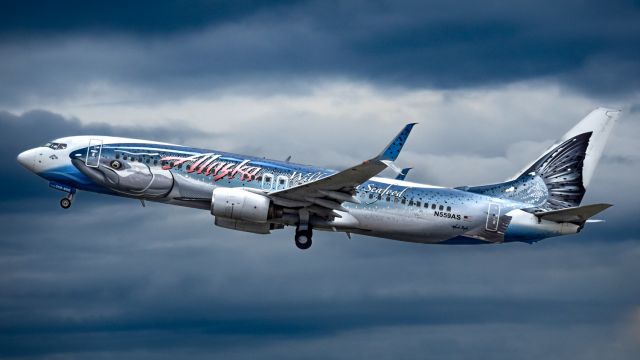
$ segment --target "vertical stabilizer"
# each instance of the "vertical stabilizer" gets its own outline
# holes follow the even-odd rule
[[[591,133],[588,140],[588,144],[584,156],[582,168],[582,185],[586,188],[589,184],[615,122],[622,111],[600,107],[594,110],[590,113],[572,128],[553,145],[539,158],[530,164],[514,177],[510,180],[513,180],[528,173],[534,166],[538,162],[545,157],[552,154],[557,150],[559,146],[568,140],[579,136],[583,134]]]
[[[620,111],[604,108],[598,108],[590,113],[563,136],[537,159],[531,163],[511,179],[503,183],[472,187],[465,187],[460,189],[472,192],[527,203],[544,211],[556,210],[579,206],[592,177],[605,145]]]

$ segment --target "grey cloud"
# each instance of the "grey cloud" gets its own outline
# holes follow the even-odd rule
[[[11,31],[3,39],[0,48],[4,56],[0,68],[0,75],[5,81],[0,93],[5,105],[39,98],[56,99],[62,94],[75,94],[96,83],[109,83],[124,88],[134,88],[146,92],[145,98],[165,99],[188,96],[225,87],[269,83],[269,91],[283,92],[298,81],[314,81],[319,78],[350,78],[402,87],[459,88],[500,84],[531,79],[551,79],[571,88],[607,99],[637,93],[639,14],[638,5],[625,1],[608,2],[606,6],[596,1],[583,2],[571,1],[549,7],[530,1],[456,4],[439,1],[429,3],[412,1],[397,3],[342,2],[339,6],[329,2],[318,1],[256,8],[261,11],[230,11],[233,15],[201,22],[197,28],[186,31],[166,25],[163,31],[139,31],[126,25],[111,24],[104,31],[93,32],[81,24],[66,31],[52,31],[24,37]],[[37,29],[37,23],[25,26]]]

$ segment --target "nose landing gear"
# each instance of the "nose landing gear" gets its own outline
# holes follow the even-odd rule
[[[55,182],[50,182],[49,184],[51,188],[67,193],[66,197],[62,198],[60,201],[60,205],[63,209],[67,209],[71,207],[73,198],[75,193],[76,193],[76,189],[67,185]]]
[[[71,207],[73,196],[73,194],[69,193],[67,196],[67,197],[61,199],[60,201],[60,205],[63,209],[67,209]]]

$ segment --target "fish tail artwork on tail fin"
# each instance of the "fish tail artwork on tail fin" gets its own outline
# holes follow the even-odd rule
[[[598,108],[590,113],[538,158],[507,182],[497,184],[459,188],[467,191],[527,203],[543,211],[549,211],[579,206],[590,182],[607,140],[620,111],[603,108]]]

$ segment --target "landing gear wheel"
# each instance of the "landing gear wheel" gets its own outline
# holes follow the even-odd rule
[[[296,231],[295,238],[295,243],[298,248],[302,250],[305,250],[311,247],[312,243],[312,233],[311,229],[307,229],[309,230]]]
[[[63,209],[67,209],[70,208],[71,204],[71,200],[67,198],[64,198],[60,200],[60,205]]]

